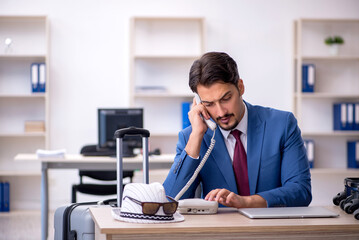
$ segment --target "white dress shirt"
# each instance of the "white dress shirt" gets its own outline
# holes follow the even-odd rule
[[[236,129],[243,133],[240,135],[240,139],[243,145],[246,152],[247,152],[247,137],[248,117],[248,112],[247,107],[244,103],[245,109],[244,116],[235,128]],[[221,128],[220,129],[221,131],[224,138],[224,139],[227,149],[232,161],[233,161],[234,152],[236,141],[236,140],[232,134],[231,133],[232,130],[228,131]]]

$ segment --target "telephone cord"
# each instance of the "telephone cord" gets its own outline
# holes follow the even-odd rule
[[[182,196],[185,193],[196,178],[207,160],[214,147],[215,143],[215,138],[214,140],[215,135],[215,131],[213,131],[213,136],[212,136],[210,145],[208,149],[200,163],[196,169],[194,173],[187,183],[177,195],[176,194],[175,200],[178,201]]]

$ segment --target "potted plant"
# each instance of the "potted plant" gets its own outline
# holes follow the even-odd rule
[[[333,37],[329,36],[324,40],[325,44],[329,46],[331,56],[332,55],[338,55],[339,50],[339,46],[343,44],[344,44],[344,42],[343,38],[339,36],[335,36]]]

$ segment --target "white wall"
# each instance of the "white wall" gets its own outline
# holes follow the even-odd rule
[[[50,144],[52,149],[66,148],[69,153],[77,153],[84,144],[97,143],[97,131],[96,108],[101,107],[127,107],[129,103],[128,89],[129,83],[129,19],[133,16],[205,16],[207,27],[207,51],[226,51],[238,62],[240,74],[246,87],[245,99],[251,103],[264,105],[292,111],[293,66],[292,62],[293,50],[293,20],[300,18],[359,18],[359,1],[355,0],[209,0],[133,0],[129,1],[113,0],[0,0],[0,15],[30,15],[37,14],[48,15],[50,22],[50,51],[51,111]],[[51,176],[51,183],[50,199],[53,207],[70,200],[70,183],[77,181],[76,171],[52,171]]]

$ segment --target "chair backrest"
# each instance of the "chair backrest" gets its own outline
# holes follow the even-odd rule
[[[80,151],[81,155],[82,154],[90,152],[96,152],[97,150],[97,145],[86,145],[82,147]]]
[[[84,176],[99,180],[108,181],[116,180],[116,171],[97,171],[85,170],[81,170],[80,169],[79,174],[81,178]]]
[[[117,175],[116,170],[97,171],[95,170],[80,170],[79,173],[81,181],[83,176],[89,177],[97,180],[110,181],[115,180],[117,179]],[[81,148],[80,153],[83,154],[89,153],[96,152],[98,151],[97,146],[98,145],[86,145]],[[134,177],[134,172],[132,171],[124,171],[123,174],[123,178],[129,177],[132,179],[133,175]]]
[[[108,181],[116,180],[117,178],[117,172],[115,171],[98,171],[84,170],[80,170],[79,173],[80,177],[86,176],[91,178],[99,180]],[[131,179],[134,175],[134,172],[132,171],[124,171],[123,174],[123,178],[130,177]]]

